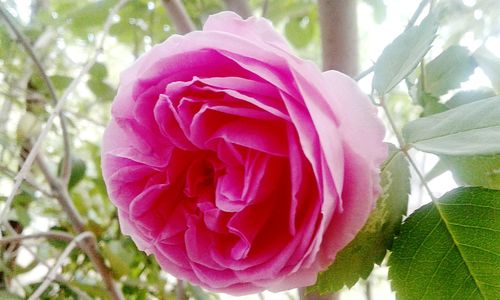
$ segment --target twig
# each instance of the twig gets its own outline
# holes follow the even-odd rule
[[[66,185],[62,185],[58,178],[53,175],[44,161],[42,156],[40,154],[37,158],[37,162],[42,172],[49,183],[56,197],[63,209],[67,214],[70,221],[74,229],[79,233],[85,232],[86,228],[82,218],[79,214],[74,206],[67,189]],[[113,299],[123,299],[123,296],[117,287],[113,279],[111,271],[105,264],[104,260],[100,254],[95,240],[83,242],[81,246],[90,259],[101,276],[105,284]]]
[[[420,16],[422,12],[425,7],[429,2],[429,0],[422,0],[412,16],[409,21],[405,29],[405,31],[412,27]]]
[[[224,0],[225,5],[227,9],[235,12],[245,19],[251,16],[252,16],[252,11],[249,4],[248,0]]]
[[[77,293],[80,298],[86,300],[90,300],[90,296],[89,298],[84,292],[73,286],[68,285],[66,280],[59,275],[57,275],[57,281],[67,284],[69,288],[73,290],[76,294]],[[34,260],[38,263],[50,269],[50,266],[44,261],[39,259],[36,254],[32,249],[26,245],[21,244],[20,246],[22,246],[26,251],[32,255]],[[8,237],[10,238],[25,239],[15,231],[15,229],[11,226],[9,222],[5,223],[7,231],[11,234],[12,234],[12,237]],[[70,235],[68,235],[68,240],[66,241],[71,242],[74,238],[74,237]],[[54,231],[51,233],[55,232],[59,233],[60,232]],[[66,234],[65,232],[61,232],[61,233]],[[2,239],[6,241],[6,238]],[[35,234],[33,236],[37,235],[39,234]],[[66,238],[61,238],[64,239]]]
[[[24,48],[28,55],[32,60],[37,68],[49,92],[53,104],[57,104],[59,100],[56,94],[55,89],[50,78],[48,76],[45,70],[30,44],[28,42],[26,37],[19,31],[14,23],[10,18],[9,14],[6,12],[2,6],[0,6],[0,13],[6,22],[9,27],[14,33],[17,38]],[[62,174],[63,181],[67,183],[71,174],[70,143],[67,128],[63,111],[62,110],[58,112],[59,116],[63,139],[64,151]]]
[[[15,178],[13,187],[5,203],[4,209],[0,215],[0,223],[4,221],[10,209],[13,200],[22,182],[28,173],[39,151],[41,146],[52,126],[55,118],[63,108],[66,101],[83,78],[94,64],[98,56],[102,51],[103,45],[113,21],[113,17],[129,0],[121,0],[111,11],[105,24],[103,30],[103,35],[100,41],[97,45],[95,53],[88,61],[77,77],[75,77],[59,100],[45,124],[43,129],[36,140],[30,152],[26,158],[20,170]]]
[[[262,6],[261,18],[262,17],[266,17],[268,12],[269,6],[269,0],[264,0]]]
[[[177,280],[176,293],[176,300],[187,300],[186,293],[185,295],[184,281],[179,279]]]
[[[38,184],[31,176],[27,175],[24,182],[33,189],[40,192],[46,196],[50,198],[53,198],[54,196],[51,192],[47,190]],[[0,165],[0,172],[8,176],[14,177],[15,176],[15,172],[11,171],[10,169],[4,166]],[[23,185],[19,188],[23,189]],[[24,187],[25,190],[28,187]]]
[[[73,240],[73,236],[65,232],[61,231],[48,231],[50,232],[45,232],[26,235],[18,235],[14,236],[4,237],[0,239],[0,245],[12,242],[23,241],[23,240],[34,239],[48,238],[52,239],[65,241],[70,242]]]
[[[54,265],[50,270],[47,275],[45,279],[42,283],[28,299],[29,300],[34,300],[39,298],[48,287],[53,280],[55,280],[55,275],[58,270],[62,265],[73,249],[78,246],[79,243],[84,240],[90,238],[95,239],[94,235],[90,232],[82,232],[72,240],[64,250]]]
[[[398,141],[399,147],[402,152],[406,157],[408,161],[412,166],[416,173],[431,199],[435,201],[436,199],[433,194],[424,177],[418,168],[412,157],[408,154],[408,146],[405,142],[394,121],[389,111],[385,102],[385,97],[380,95],[380,106],[382,106],[390,125]]]
[[[171,20],[174,27],[179,34],[185,34],[195,30],[195,27],[192,21],[188,15],[182,3],[178,0],[162,0],[162,3],[166,10],[168,15]]]
[[[5,207],[0,216],[0,220],[3,221],[9,210],[13,199],[21,183],[28,173],[37,156],[39,164],[57,199],[67,214],[75,231],[81,234],[86,230],[82,219],[76,210],[68,193],[67,186],[51,173],[47,166],[43,163],[43,159],[38,156],[41,145],[48,133],[52,125],[55,118],[63,108],[65,102],[83,78],[94,64],[98,56],[103,51],[103,45],[113,21],[113,18],[117,13],[129,0],[121,0],[118,4],[113,7],[103,27],[103,34],[101,38],[97,43],[95,53],[88,61],[75,79],[70,84],[62,96],[57,103],[52,113],[49,117],[43,129],[38,137],[15,179],[14,186],[11,193],[7,199]],[[102,278],[113,299],[123,299],[123,296],[117,287],[112,277],[111,271],[105,264],[104,260],[100,254],[95,240],[82,242],[81,247],[87,254]]]

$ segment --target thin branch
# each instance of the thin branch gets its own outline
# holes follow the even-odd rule
[[[177,280],[176,293],[176,300],[187,300],[187,298],[185,292],[184,281],[179,279]]]
[[[49,183],[51,188],[60,204],[67,215],[74,229],[79,233],[85,232],[86,228],[82,218],[79,214],[74,206],[67,189],[66,185],[63,185],[51,172],[41,156],[40,154],[37,158],[37,162],[42,172]],[[80,245],[92,262],[94,266],[102,278],[113,299],[123,299],[123,296],[117,287],[113,279],[111,271],[106,265],[103,258],[100,254],[95,240],[88,240]]]
[[[8,243],[27,240],[32,239],[43,239],[41,238],[48,239],[46,238],[65,241],[70,242],[75,238],[71,235],[65,232],[61,231],[48,231],[50,232],[45,232],[26,235],[18,235],[14,236],[4,237],[0,239],[0,245]]]
[[[429,0],[422,0],[412,16],[408,22],[407,27],[406,25],[405,31],[414,26],[417,20],[420,16],[422,12],[425,7],[429,2]]]
[[[94,235],[90,232],[82,232],[72,240],[64,250],[54,265],[50,270],[47,275],[45,279],[42,283],[28,299],[29,300],[34,300],[39,298],[48,287],[52,281],[54,281],[58,270],[63,264],[65,259],[69,256],[72,250],[78,246],[80,242],[86,239],[91,239],[89,238],[95,239]]]
[[[56,276],[57,281],[61,282],[65,284],[76,293],[77,293],[80,298],[85,300],[89,300],[90,298],[84,292],[73,286],[69,286],[69,285],[66,280],[59,275]],[[50,269],[50,267],[45,261],[41,260],[38,258],[36,253],[29,247],[26,245],[22,244],[19,246],[23,247],[26,251],[32,255],[34,260],[38,263]],[[22,236],[18,234],[15,230],[10,224],[8,221],[5,225],[7,230],[12,236],[14,238],[21,239],[25,239]],[[74,238],[73,236],[69,235],[68,242],[71,242]],[[61,233],[65,234],[65,231]],[[54,232],[58,232],[56,231],[51,231]]]
[[[38,70],[49,92],[53,104],[57,104],[59,100],[56,94],[55,89],[51,80],[48,76],[41,62],[36,55],[31,45],[21,31],[19,31],[7,12],[0,5],[0,13],[9,27],[14,33],[16,37],[22,45],[30,58],[31,58]],[[62,179],[67,183],[71,174],[70,145],[66,122],[62,109],[58,114],[62,131],[64,149],[64,153],[62,173]]]
[[[4,209],[0,215],[0,224],[4,221],[10,210],[10,207],[15,196],[22,182],[28,173],[39,151],[41,146],[52,126],[55,118],[62,110],[66,101],[83,78],[94,64],[98,56],[103,51],[103,45],[113,21],[113,17],[129,0],[121,0],[111,11],[105,24],[103,30],[103,34],[100,41],[98,42],[95,53],[88,61],[80,72],[77,77],[75,77],[59,100],[45,124],[43,129],[36,140],[30,152],[26,158],[20,170],[15,178],[14,184],[10,193],[5,203]]]
[[[26,186],[21,185],[21,190],[25,190],[29,187],[26,187],[28,186],[33,189],[40,192],[46,196],[53,199],[54,195],[52,193],[44,188],[39,184],[29,175],[28,174],[24,181],[27,186]],[[10,177],[14,178],[16,173],[4,166],[0,165],[0,172]]]
[[[185,34],[195,30],[196,28],[192,21],[188,15],[183,5],[180,0],[162,0],[162,3],[165,8],[168,15],[172,23],[175,28],[177,33],[181,34]]]
[[[71,83],[57,103],[55,109],[49,117],[44,127],[33,146],[16,177],[11,193],[7,199],[5,207],[0,217],[2,222],[8,213],[13,199],[22,182],[27,175],[34,161],[38,156],[38,162],[57,199],[60,203],[64,210],[68,215],[74,229],[81,235],[86,230],[82,219],[76,210],[70,197],[67,189],[67,185],[62,183],[59,179],[52,174],[39,155],[41,145],[50,130],[56,116],[61,112],[65,102],[80,82],[97,60],[98,55],[102,52],[104,43],[113,22],[113,18],[117,13],[129,0],[122,0],[112,8],[104,25],[102,38],[98,41],[95,53],[87,62],[84,67]],[[113,299],[123,299],[123,296],[114,281],[110,270],[105,264],[104,260],[100,254],[95,240],[87,240],[82,243],[81,247],[87,254],[102,278]]]
[[[245,19],[251,16],[252,16],[252,11],[249,4],[248,0],[224,0],[225,5],[227,9],[235,12],[243,18]]]
[[[269,0],[264,0],[262,6],[261,18],[262,17],[266,17],[268,12],[269,6]]]
[[[394,121],[389,111],[385,102],[385,97],[380,95],[380,106],[382,106],[391,127],[398,141],[399,147],[402,152],[406,157],[406,158],[411,165],[430,197],[434,201],[436,199],[426,181],[423,175],[418,168],[415,162],[408,152],[408,146],[405,142]]]

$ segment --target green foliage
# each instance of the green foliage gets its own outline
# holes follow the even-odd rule
[[[287,38],[294,47],[298,48],[302,48],[308,45],[310,42],[312,40],[315,28],[315,24],[312,22],[308,16],[304,16],[306,17],[301,17],[290,19],[287,23],[285,27],[285,34]]]
[[[409,123],[404,129],[403,134],[407,143],[421,151],[445,155],[480,155],[500,153],[500,96],[488,99],[479,101],[469,104],[460,106],[442,113],[419,119]]]
[[[476,50],[473,55],[478,64],[485,73],[489,78],[493,86],[497,92],[500,92],[500,58],[492,53],[486,48],[483,46]]]
[[[443,95],[450,90],[459,87],[461,82],[465,81],[472,73],[476,67],[476,63],[467,49],[461,46],[454,45],[445,50],[433,60],[426,65],[426,74],[423,85],[425,87],[425,91],[435,96],[439,96]]]
[[[365,225],[352,241],[342,250],[338,253],[333,264],[325,271],[319,274],[316,284],[308,288],[308,292],[317,292],[322,293],[338,291],[345,285],[350,288],[361,278],[366,279],[372,271],[374,264],[381,264],[386,254],[387,249],[391,248],[394,235],[398,232],[403,215],[406,214],[408,197],[410,190],[410,175],[407,163],[403,154],[392,145],[389,157],[381,168],[381,184],[383,191],[377,202],[376,208],[372,212]]]
[[[496,154],[492,155],[459,156],[441,156],[442,160],[447,164],[452,171],[455,179],[460,185],[480,186],[492,189],[500,189],[500,154]]]
[[[434,15],[430,15],[422,21],[421,25],[411,27],[399,36],[390,44],[386,47],[377,61],[374,68],[373,87],[379,95],[383,95],[391,90],[402,80],[410,74],[415,68],[430,48],[432,43],[436,36],[437,26],[437,22]]]
[[[500,229],[500,219],[497,214],[500,209],[500,191],[477,188],[459,188],[448,193],[437,201],[426,205],[416,211],[404,222],[400,234],[395,241],[392,254],[389,261],[390,270],[389,275],[392,282],[392,286],[400,299],[500,299]]]

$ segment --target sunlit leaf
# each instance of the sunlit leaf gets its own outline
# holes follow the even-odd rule
[[[479,101],[449,110],[445,112],[418,119],[407,124],[403,131],[404,137],[407,143],[416,148],[422,151],[436,154],[453,155],[480,155],[500,153],[500,97],[496,97]]]
[[[500,299],[500,226],[500,219],[497,214],[500,209],[500,191],[476,187],[474,188],[459,188],[450,192],[435,202],[427,204],[413,213],[403,224],[400,235],[396,238],[389,261],[389,276],[392,282],[392,287],[396,292],[398,298],[405,299]]]
[[[432,43],[436,36],[437,26],[435,15],[431,15],[423,20],[421,24],[410,28],[399,36],[390,44],[384,49],[381,55],[375,64],[373,82],[373,88],[381,95],[385,94],[391,90],[415,68],[430,48]]]
[[[455,45],[448,48],[433,60],[426,65],[424,81],[425,91],[435,96],[439,96],[443,95],[450,90],[459,87],[461,82],[467,80],[474,70],[476,66],[476,62],[472,57],[467,49],[463,47]]]

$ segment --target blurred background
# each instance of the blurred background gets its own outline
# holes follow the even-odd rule
[[[137,0],[120,3],[116,0],[0,0],[2,9],[25,38],[53,84],[57,97],[67,97],[64,111],[71,150],[71,171],[68,186],[69,195],[85,227],[95,234],[97,246],[126,299],[175,299],[177,280],[160,270],[154,259],[137,250],[131,240],[120,233],[115,209],[108,200],[100,169],[100,146],[103,130],[110,117],[110,105],[119,81],[119,73],[144,52],[176,32],[163,3],[159,1]],[[30,141],[36,137],[54,109],[52,98],[43,78],[19,39],[2,18],[0,24],[0,207],[4,207],[12,189],[15,178],[31,147]],[[438,96],[445,100],[457,96],[457,92],[496,95],[500,85],[500,0],[440,0],[429,3],[441,15],[438,37],[425,60],[431,60],[449,46],[461,46],[468,50],[466,60],[460,59],[455,62],[460,68],[450,70],[462,79]],[[0,299],[23,299],[33,293],[42,283],[51,267],[68,244],[64,239],[36,238],[0,244]],[[40,166],[33,166],[14,199],[7,216],[10,226],[17,234],[28,235],[47,231],[77,235],[77,231],[51,190],[51,183]],[[359,0],[355,8],[357,13],[359,56],[359,71],[369,69],[385,47],[402,32],[421,3],[417,0]],[[300,57],[322,64],[320,27],[316,0],[251,0],[250,7],[252,15],[268,17],[280,33],[284,35]],[[46,299],[108,299],[105,287],[91,260],[82,251],[74,249],[57,270],[57,275],[40,297]],[[442,109],[438,104],[427,107],[418,104],[412,96],[411,83],[403,83],[388,95],[388,104],[399,126],[423,114],[431,114]],[[370,277],[339,293],[340,299],[393,299],[386,266],[377,266]],[[418,154],[416,158],[437,197],[456,185],[452,175],[431,155]],[[61,124],[57,120],[41,146],[47,169],[54,174],[63,173],[64,147]],[[195,25],[200,28],[209,15],[225,9],[225,0],[187,0],[182,2]],[[190,299],[237,299],[226,295],[209,293],[186,282],[183,289]],[[298,290],[279,293],[265,293],[243,297],[238,299],[299,299]],[[409,207],[410,212],[429,200],[415,181]],[[366,93],[371,93],[371,74],[359,81]],[[395,139],[389,132],[387,141]],[[4,229],[3,235],[13,235]]]

